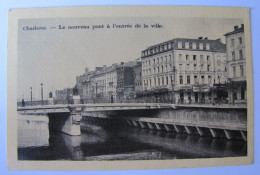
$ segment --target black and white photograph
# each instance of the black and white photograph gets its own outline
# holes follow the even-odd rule
[[[43,18],[37,17],[27,18],[21,18],[17,20],[17,34],[16,109],[16,116],[17,148],[17,161],[56,161],[90,162],[97,161],[131,161],[140,160],[144,161],[157,160],[205,160],[213,158],[220,162],[222,158],[244,158],[249,155],[248,146],[252,139],[248,134],[248,117],[252,120],[253,116],[248,115],[248,106],[253,99],[248,94],[250,90],[248,81],[252,82],[250,67],[252,63],[250,58],[251,46],[246,44],[250,41],[246,30],[250,29],[249,22],[240,17],[198,17],[192,15],[188,16],[126,16],[109,16],[61,17]]]

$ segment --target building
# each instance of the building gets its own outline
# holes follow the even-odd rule
[[[116,68],[117,72],[117,102],[134,102],[134,89],[135,91],[134,84],[134,66],[136,66],[137,61],[132,61],[125,63],[121,62],[121,64]]]
[[[142,63],[142,70],[143,92],[144,96],[147,96],[147,100],[154,102],[193,103],[203,103],[211,101],[215,95],[211,89],[213,89],[214,84],[225,84],[226,80],[226,47],[219,39],[215,40],[211,40],[201,37],[197,39],[192,39],[178,38],[158,44],[152,46],[144,50],[141,55]]]
[[[139,94],[143,89],[142,84],[142,62],[138,60],[135,66],[133,67],[134,71],[134,86],[135,98],[137,101],[138,103],[138,98],[137,98]]]
[[[71,88],[66,88],[62,90],[56,90],[55,93],[55,100],[56,102],[60,101],[61,104],[63,100],[64,102],[65,103],[70,100],[72,100],[73,93],[73,89]]]
[[[109,67],[105,70],[106,84],[106,94],[107,92],[106,98],[106,102],[115,103],[117,98],[117,69],[116,69],[118,65],[119,64],[113,64],[113,65]]]
[[[84,75],[77,76],[76,81],[77,79],[76,87],[78,88],[81,99],[84,99],[85,104],[86,103],[105,103],[116,102],[116,96],[117,90],[116,92],[117,84],[117,73],[116,68],[118,64],[114,64],[108,67],[104,65],[103,67],[96,67],[94,71],[89,71],[86,67]]]
[[[246,93],[246,66],[245,47],[244,28],[244,24],[242,24],[241,27],[235,26],[233,31],[229,32],[224,35],[226,39],[227,61],[227,76],[229,90],[228,88],[228,94],[229,102],[232,103],[246,103],[246,98],[247,100]]]

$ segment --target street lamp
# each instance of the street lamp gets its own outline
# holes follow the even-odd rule
[[[41,100],[43,103],[43,83],[41,83]]]
[[[31,103],[32,101],[32,87],[30,87],[31,92],[30,90],[31,96]]]

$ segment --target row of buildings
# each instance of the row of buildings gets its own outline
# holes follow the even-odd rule
[[[234,26],[234,30],[224,35],[226,39],[226,44],[222,43],[221,39],[212,40],[200,37],[197,39],[177,38],[151,46],[141,52],[141,58],[125,63],[117,63],[110,66],[96,67],[94,71],[89,71],[86,67],[84,75],[77,76],[76,87],[78,89],[80,97],[87,103],[116,102],[149,102],[182,103],[210,103],[214,102],[229,103],[246,103],[246,70],[245,51],[244,26],[242,23],[241,27]],[[56,98],[61,96],[60,94],[67,89],[56,91]]]

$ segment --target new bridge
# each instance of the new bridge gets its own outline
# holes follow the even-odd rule
[[[200,105],[190,104],[186,105],[180,104],[150,103],[115,103],[93,104],[46,104],[47,103],[40,105],[17,107],[18,113],[22,115],[47,115],[49,118],[49,128],[71,135],[81,135],[80,127],[81,121],[93,122],[103,125],[110,125],[114,127],[125,126],[139,127],[145,129],[163,130],[166,132],[171,132],[193,134],[199,134],[200,136],[225,137],[228,139],[239,138],[246,141],[247,137],[247,111],[246,106],[236,105]]]

